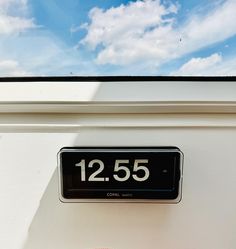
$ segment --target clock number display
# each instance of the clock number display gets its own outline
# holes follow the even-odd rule
[[[116,181],[120,182],[124,182],[128,180],[131,176],[131,173],[132,177],[135,181],[142,182],[146,181],[149,178],[150,174],[148,167],[148,159],[136,159],[134,160],[134,164],[132,167],[132,172],[130,168],[131,168],[129,160],[122,159],[120,159],[115,160],[115,161],[113,173],[113,177]],[[84,182],[88,180],[90,182],[100,182],[109,181],[109,177],[107,176],[101,177],[100,173],[101,174],[102,174],[105,167],[105,166],[102,160],[96,159],[89,161],[87,165],[88,168],[94,168],[98,166],[97,170],[91,174],[92,175],[87,176],[86,171],[86,162],[84,158],[80,162],[75,164],[76,167],[80,167],[81,173],[81,181]]]

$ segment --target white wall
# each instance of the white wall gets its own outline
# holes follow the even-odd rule
[[[236,158],[236,84],[232,82],[186,82],[92,83],[59,82],[51,83],[1,83],[0,88],[0,132],[23,132],[21,133],[0,133],[0,249],[97,249],[101,248],[116,249],[236,249],[236,243]],[[184,168],[183,199],[180,204],[67,204],[61,203],[58,198],[57,160],[56,155],[60,148],[66,146],[178,146],[185,154]]]
[[[84,128],[73,134],[24,134],[1,134],[0,141],[0,245],[1,249],[65,249],[95,249],[99,248],[120,249],[150,249],[154,248],[169,249],[229,249],[236,248],[236,239],[235,235],[236,227],[236,157],[236,128],[219,128],[193,127],[174,127],[166,128],[160,127],[114,128]],[[81,146],[146,146],[154,146],[171,145],[178,146],[185,154],[184,170],[183,199],[178,205],[168,204],[61,204],[58,198],[58,182],[56,170],[56,154],[61,147],[74,145]]]

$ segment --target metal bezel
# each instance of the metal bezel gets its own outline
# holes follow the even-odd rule
[[[103,147],[67,147],[63,148],[59,151],[57,155],[58,165],[59,190],[59,200],[64,203],[153,203],[174,204],[179,203],[182,199],[182,194],[183,172],[183,161],[184,157],[183,153],[179,148],[170,146],[171,147],[164,147],[160,146],[158,147]],[[156,200],[150,199],[68,199],[63,197],[62,192],[63,188],[62,173],[62,167],[60,157],[62,152],[68,152],[77,151],[79,150],[85,152],[104,152],[108,150],[112,152],[128,152],[126,151],[135,152],[144,152],[148,151],[148,152],[152,151],[159,152],[178,152],[180,155],[180,173],[179,188],[178,195],[176,199],[171,200],[165,199],[167,200],[157,199]]]

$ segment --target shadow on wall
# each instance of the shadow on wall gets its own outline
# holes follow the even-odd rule
[[[144,248],[143,236],[149,237],[150,245],[146,244],[146,248],[151,247],[151,241],[161,235],[161,231],[154,232],[153,228],[157,226],[163,229],[167,220],[171,219],[170,212],[171,207],[163,205],[121,204],[95,204],[77,203],[71,204],[65,203],[61,203],[58,198],[58,181],[57,172],[55,171],[42,198],[41,202],[29,229],[28,238],[23,249],[63,249],[67,248],[72,249],[83,249],[112,248],[117,249]],[[145,226],[147,229],[147,234],[144,235],[143,233]],[[155,219],[152,218],[155,213]],[[147,214],[153,214],[148,216]]]

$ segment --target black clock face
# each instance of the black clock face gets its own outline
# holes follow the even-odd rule
[[[182,153],[176,148],[161,148],[73,148],[63,148],[59,154],[61,183],[62,188],[61,193],[64,199],[161,199],[165,200],[170,199],[176,199],[179,195],[181,173]]]

